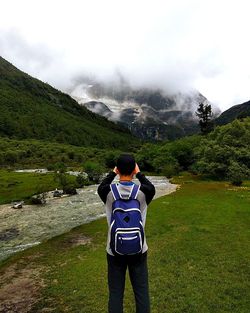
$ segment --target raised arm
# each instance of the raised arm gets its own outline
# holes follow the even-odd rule
[[[110,171],[108,174],[102,181],[98,187],[97,191],[99,196],[104,203],[106,203],[107,196],[110,190],[110,185],[114,179],[117,174],[113,171]]]
[[[136,177],[140,182],[141,184],[140,189],[145,195],[147,205],[148,204],[151,202],[155,194],[155,186],[147,179],[143,173],[139,171],[138,173],[137,171]]]

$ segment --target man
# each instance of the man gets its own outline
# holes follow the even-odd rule
[[[126,270],[128,266],[130,279],[134,292],[136,304],[136,313],[149,313],[150,311],[149,293],[148,282],[147,255],[148,246],[147,246],[145,234],[144,235],[144,241],[142,251],[142,253],[133,255],[114,255],[110,246],[110,230],[108,234],[106,252],[107,250],[108,275],[109,297],[108,307],[109,313],[123,313],[123,299],[125,283]],[[143,227],[145,227],[147,209],[147,205],[151,202],[155,194],[155,186],[146,178],[144,174],[140,172],[139,166],[137,165],[133,156],[128,154],[122,154],[117,160],[117,165],[104,179],[98,187],[98,193],[100,197],[105,204],[108,226],[110,223],[112,211],[112,204],[115,199],[112,191],[110,185],[117,174],[120,176],[119,183],[117,187],[120,195],[123,197],[131,194],[134,183],[132,180],[135,175],[141,183],[137,195],[137,200],[139,200]]]

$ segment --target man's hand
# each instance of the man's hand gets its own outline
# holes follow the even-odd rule
[[[113,172],[116,172],[114,173],[119,174],[119,172],[116,166],[115,167],[113,170]]]
[[[135,168],[134,172],[135,176],[139,171],[140,173],[140,170],[138,165],[137,162]]]

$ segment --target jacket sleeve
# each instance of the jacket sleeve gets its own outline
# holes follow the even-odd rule
[[[107,197],[107,196],[110,191],[110,185],[114,179],[117,174],[113,171],[110,171],[108,174],[102,181],[98,187],[97,191],[99,196],[104,203],[105,205]]]
[[[136,175],[136,176],[137,177],[141,184],[140,189],[145,195],[147,205],[148,204],[151,202],[155,194],[155,187],[145,176],[145,174],[138,172]]]

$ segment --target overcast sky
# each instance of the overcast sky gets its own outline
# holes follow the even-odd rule
[[[197,89],[212,102],[224,110],[235,104],[250,100],[250,57],[249,23],[250,1],[210,0],[164,0],[69,0],[2,0],[0,14],[0,54],[15,65],[28,73],[45,81],[60,89],[65,90],[70,87],[75,77],[92,73],[105,80],[111,80],[118,71],[124,74],[132,85],[141,86],[158,86],[168,91]]]

